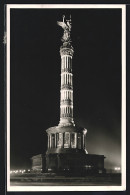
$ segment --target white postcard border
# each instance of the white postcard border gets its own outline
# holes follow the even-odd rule
[[[7,73],[6,71],[7,79],[7,191],[121,191],[126,190],[126,5],[120,4],[7,4],[6,8],[7,24],[6,22],[7,28]],[[122,132],[121,136],[122,144],[121,152],[122,162],[121,171],[122,169],[122,182],[121,186],[10,186],[10,10],[11,8],[18,9],[18,8],[22,9],[26,9],[30,8],[35,9],[50,9],[72,8],[87,9],[92,8],[96,9],[101,8],[118,8],[122,9],[122,121],[121,126]]]

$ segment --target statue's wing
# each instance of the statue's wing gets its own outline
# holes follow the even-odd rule
[[[66,28],[66,24],[63,22],[59,22],[59,21],[56,23],[64,29]]]
[[[70,23],[68,22],[67,24],[70,31],[71,31],[71,27],[72,27]]]

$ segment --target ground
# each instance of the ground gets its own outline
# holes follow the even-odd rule
[[[42,174],[26,174],[22,175],[15,175],[11,176],[11,186],[120,186],[121,184],[121,174],[101,174],[82,177],[75,177],[65,176],[47,175],[49,176]]]

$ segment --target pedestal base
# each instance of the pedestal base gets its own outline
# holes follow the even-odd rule
[[[104,166],[104,155],[94,155],[90,154],[70,153],[66,154],[61,153],[63,154],[46,154],[46,172],[51,172],[56,173],[60,175],[70,174],[73,175],[84,175],[91,174],[100,173],[105,171]]]

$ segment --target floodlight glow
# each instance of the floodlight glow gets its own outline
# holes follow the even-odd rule
[[[120,167],[116,167],[114,168],[116,171],[120,171],[122,169]]]

